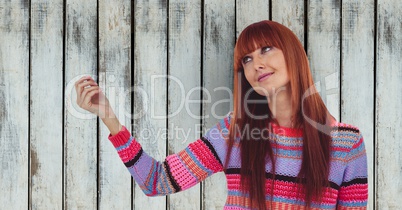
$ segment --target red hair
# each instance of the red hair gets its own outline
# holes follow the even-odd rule
[[[286,63],[290,80],[290,89],[294,127],[303,129],[303,153],[301,169],[298,175],[298,180],[303,187],[298,191],[305,193],[306,205],[310,206],[312,201],[320,199],[325,187],[329,186],[328,176],[329,172],[330,151],[331,139],[327,132],[330,127],[327,122],[331,118],[325,105],[319,95],[316,93],[306,54],[304,49],[297,37],[290,29],[276,22],[270,21],[262,21],[250,25],[242,31],[237,41],[234,51],[234,110],[230,128],[228,149],[225,167],[226,168],[235,139],[238,135],[237,131],[249,126],[249,130],[258,129],[266,129],[269,123],[273,121],[266,97],[255,92],[245,77],[241,60],[247,54],[265,46],[275,47],[282,50]],[[265,190],[266,173],[265,168],[266,158],[272,162],[272,183],[274,183],[275,175],[275,159],[270,142],[265,136],[251,138],[249,134],[243,136],[240,142],[241,156],[241,177],[243,189],[250,194],[250,206],[260,209],[266,209]],[[247,100],[267,101],[267,104],[257,103],[243,103]],[[257,119],[246,114],[246,108],[253,116],[261,116]],[[272,184],[271,192],[274,192]],[[308,97],[304,98],[306,92]]]

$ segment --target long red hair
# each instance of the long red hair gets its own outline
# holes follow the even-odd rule
[[[238,131],[248,126],[250,131],[254,129],[266,129],[269,123],[273,121],[268,104],[256,103],[244,103],[246,99],[250,101],[255,100],[264,101],[265,97],[255,92],[245,78],[241,60],[247,54],[259,48],[267,46],[275,47],[282,50],[286,63],[290,80],[290,87],[294,127],[303,129],[303,153],[301,169],[297,178],[302,185],[298,192],[305,194],[306,206],[310,206],[312,201],[320,199],[325,187],[329,186],[328,176],[329,170],[331,137],[327,134],[330,128],[328,124],[330,116],[327,109],[320,96],[316,92],[305,51],[297,37],[290,29],[276,22],[270,21],[262,21],[253,24],[244,29],[238,38],[234,52],[234,109],[230,127],[228,148],[225,169],[235,140],[239,135]],[[259,137],[244,134],[240,142],[241,160],[241,177],[243,189],[250,194],[250,206],[259,209],[266,209],[266,191],[265,187],[266,177],[265,165],[268,158],[271,163],[273,176],[271,180],[273,186],[275,177],[275,158],[270,141],[263,135]],[[245,110],[249,111],[248,115]]]

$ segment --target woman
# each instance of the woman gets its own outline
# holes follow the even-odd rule
[[[366,156],[363,139],[358,129],[352,126],[336,122],[329,113],[322,100],[315,90],[305,51],[298,39],[287,27],[272,21],[262,21],[248,26],[240,35],[236,44],[234,56],[234,111],[205,134],[202,138],[192,143],[183,151],[167,157],[164,162],[158,162],[144,152],[141,146],[119,122],[106,99],[93,79],[85,76],[76,83],[77,103],[83,108],[98,115],[109,129],[111,133],[109,139],[117,149],[122,160],[143,191],[150,196],[170,194],[187,189],[215,173],[224,171],[228,182],[228,196],[224,209],[366,209],[368,193]]]

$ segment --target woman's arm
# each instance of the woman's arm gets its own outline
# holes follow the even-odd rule
[[[118,152],[119,156],[131,174],[145,194],[149,196],[165,195],[181,191],[189,188],[195,185],[214,173],[222,171],[223,167],[221,159],[224,155],[218,155],[216,148],[221,148],[225,143],[223,136],[227,131],[228,125],[228,119],[222,120],[202,138],[190,144],[183,150],[176,154],[168,156],[163,162],[157,161],[146,153],[138,142],[134,139],[126,128],[120,124],[109,104],[107,99],[93,79],[89,77],[85,77],[76,82],[77,98],[77,102],[80,107],[93,113],[99,116],[110,131],[109,139]]]
[[[363,138],[360,134],[357,140],[356,138],[356,142],[351,149],[348,154],[346,169],[345,168],[343,179],[338,195],[338,203],[337,210],[363,210],[367,208],[368,195],[367,166],[367,158]]]
[[[193,186],[202,181],[212,174],[222,171],[223,167],[214,147],[210,143],[211,139],[208,134],[202,138],[190,144],[183,150],[176,154],[170,155],[162,162],[156,160],[147,154],[136,140],[130,134],[124,126],[121,131],[116,135],[108,137],[118,152],[121,159],[137,183],[146,195],[151,196],[156,196],[170,194],[185,190]]]
[[[75,87],[77,94],[77,104],[82,108],[98,116],[108,128],[111,134],[114,135],[118,133],[121,130],[122,126],[119,121],[115,115],[113,110],[110,106],[109,101],[93,78],[89,76],[84,76],[75,83]]]

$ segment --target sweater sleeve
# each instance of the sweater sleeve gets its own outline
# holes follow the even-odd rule
[[[339,191],[338,198],[337,210],[365,210],[367,207],[368,194],[367,165],[367,158],[363,138],[360,133],[356,142],[353,146],[348,155],[347,160],[347,164],[345,169],[342,183]]]
[[[175,154],[167,156],[163,162],[157,161],[145,152],[138,141],[132,137],[128,130],[124,126],[119,133],[113,136],[109,136],[109,139],[117,151],[119,156],[129,171],[136,182],[147,196],[157,196],[170,194],[185,190],[193,186],[202,181],[212,174],[223,171],[223,165],[221,159],[218,154],[216,146],[225,144],[224,137],[221,131],[222,120],[201,138],[190,144],[183,150]],[[218,133],[212,132],[218,130]],[[223,121],[227,121],[226,117]]]

